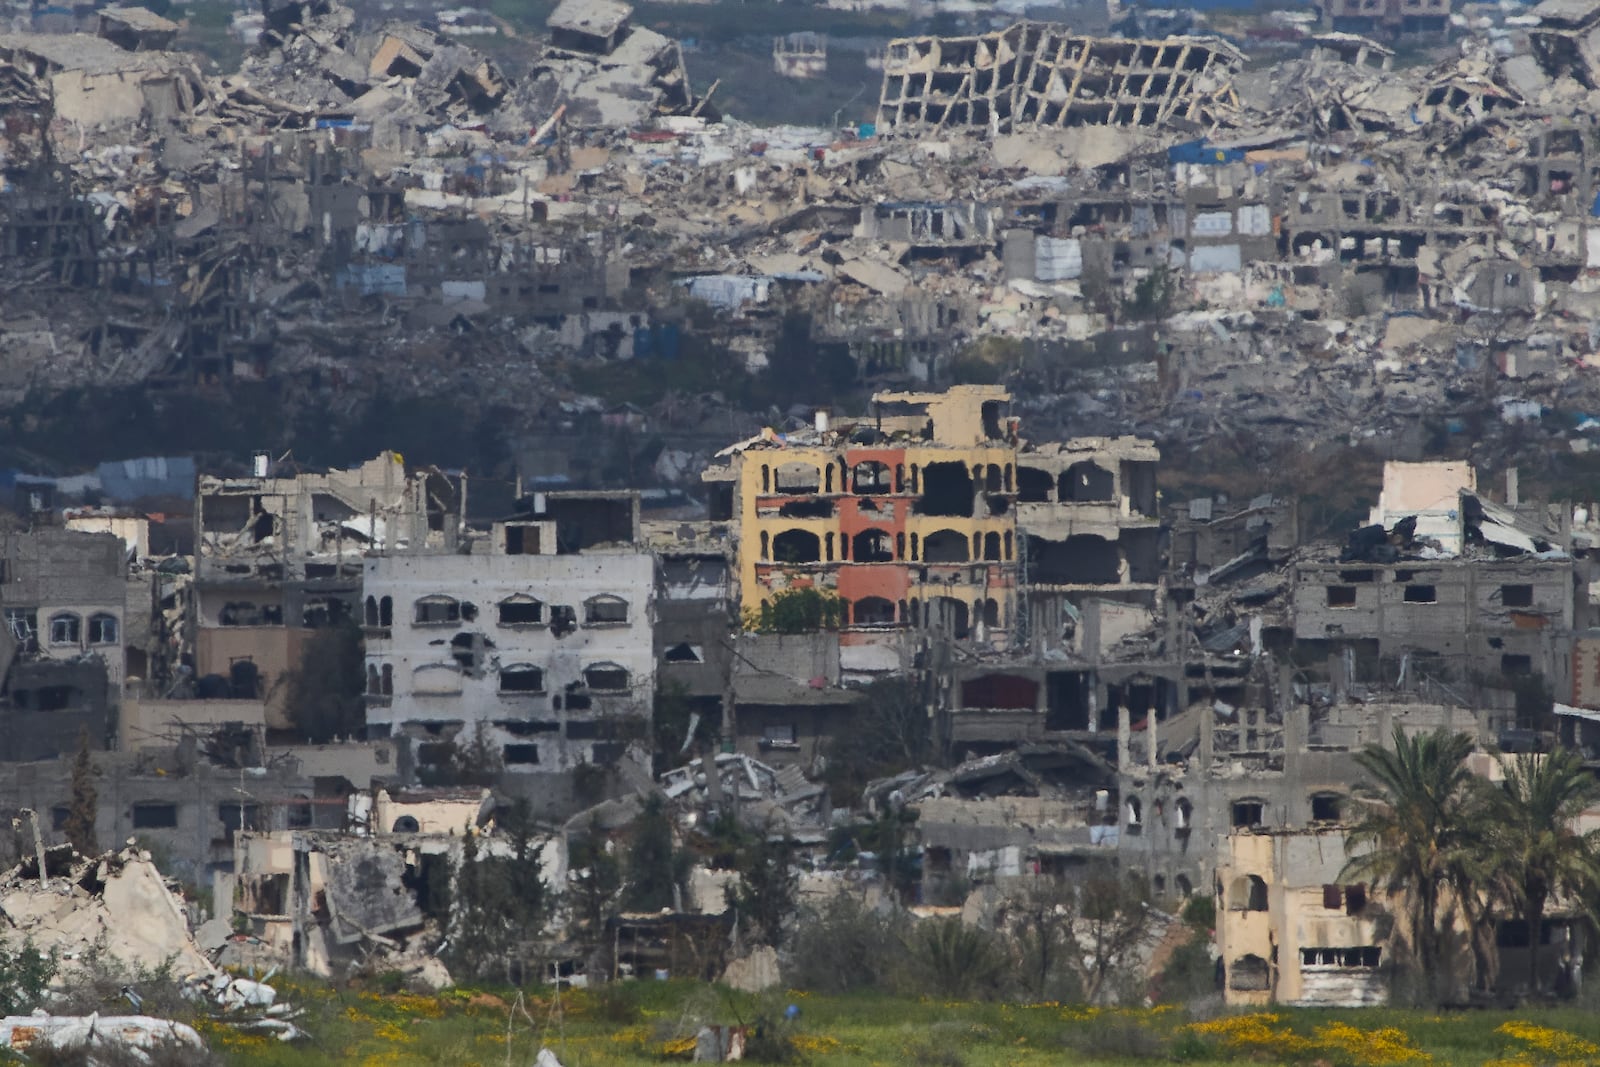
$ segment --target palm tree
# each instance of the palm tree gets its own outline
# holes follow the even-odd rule
[[[1600,830],[1582,834],[1573,827],[1578,816],[1600,797],[1600,783],[1583,767],[1581,757],[1571,750],[1559,749],[1552,753],[1500,759],[1505,780],[1484,790],[1489,811],[1489,851],[1500,891],[1527,924],[1530,985],[1535,994],[1540,990],[1537,961],[1543,917],[1551,896],[1584,901],[1600,883]]]
[[[1350,858],[1341,877],[1364,878],[1392,893],[1403,893],[1409,916],[1411,937],[1419,971],[1431,981],[1441,981],[1442,946],[1453,925],[1448,909],[1441,915],[1441,904],[1468,899],[1480,849],[1482,797],[1463,761],[1475,746],[1470,736],[1441,729],[1409,737],[1397,725],[1390,748],[1370,744],[1354,757],[1376,787],[1362,801],[1364,812],[1346,836],[1346,850]]]

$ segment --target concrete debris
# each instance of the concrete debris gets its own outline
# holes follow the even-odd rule
[[[130,1056],[137,1062],[151,1062],[149,1053],[168,1047],[205,1048],[195,1029],[184,1024],[148,1016],[54,1016],[41,1012],[26,1016],[7,1016],[0,1020],[0,1046],[24,1053],[31,1048],[82,1052],[90,1065],[100,1062],[95,1050],[116,1051],[110,1062],[123,1062],[123,1057]]]
[[[7,921],[0,935],[14,949],[30,942],[41,951],[57,953],[64,961],[90,960],[96,951],[132,972],[154,960],[170,961],[174,975],[181,979],[210,981],[220,972],[199,950],[191,937],[185,912],[148,854],[131,848],[88,860],[62,846],[44,853],[49,877],[40,880],[37,861],[26,861],[0,878],[0,911]]]
[[[757,993],[781,985],[781,978],[777,951],[770,946],[757,946],[745,956],[729,961],[720,980],[731,988],[748,993]]]
[[[722,814],[732,814],[749,826],[781,828],[793,834],[805,831],[816,832],[826,825],[827,799],[825,787],[809,781],[798,767],[788,766],[779,770],[743,754],[724,753],[714,756],[715,777],[706,773],[704,757],[660,775],[659,788],[682,809],[693,811],[708,821]]]

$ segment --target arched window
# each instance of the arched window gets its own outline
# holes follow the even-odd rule
[[[1227,967],[1227,979],[1229,988],[1236,991],[1268,991],[1270,987],[1270,970],[1266,960],[1254,954],[1247,954],[1236,959]]]
[[[813,563],[820,562],[820,540],[817,534],[804,529],[790,529],[778,534],[772,541],[773,558],[778,562],[794,564]]]
[[[984,620],[987,627],[994,629],[1000,627],[1000,614],[998,601],[992,597],[984,601]]]
[[[386,595],[379,600],[379,615],[378,626],[383,627],[390,627],[393,623],[393,598]]]
[[[625,599],[611,594],[601,594],[585,600],[585,623],[590,626],[625,625],[629,622],[629,604]]]
[[[366,669],[367,674],[366,689],[366,694],[375,696],[381,694],[379,670],[376,665],[369,663]]]
[[[931,607],[932,622],[933,626],[957,639],[966,639],[970,632],[970,621],[969,608],[964,601],[951,597],[942,596],[929,599],[928,603]]]
[[[97,613],[89,617],[89,642],[93,645],[116,644],[119,637],[119,620],[113,615],[105,613]]]
[[[1142,803],[1138,796],[1129,796],[1126,801],[1126,818],[1125,822],[1126,832],[1130,835],[1137,835],[1142,833],[1143,822]]]
[[[369,627],[376,627],[379,625],[378,620],[378,605],[376,597],[370,595],[365,599],[364,608],[364,624]]]
[[[500,693],[519,694],[537,694],[544,691],[544,672],[533,664],[519,663],[503,667],[499,674],[499,689]]]
[[[882,530],[869,528],[855,535],[852,545],[852,557],[856,563],[877,563],[894,561],[893,543],[889,534]]]
[[[542,625],[544,621],[544,604],[532,595],[518,593],[501,600],[497,606],[498,625],[505,627]]]
[[[761,531],[760,537],[761,553],[761,559],[765,561],[771,559],[769,533],[766,531]]]
[[[771,468],[767,465],[761,466],[761,488],[764,493],[769,492],[771,487]]]
[[[1058,491],[1060,500],[1064,502],[1110,502],[1114,496],[1114,477],[1111,472],[1090,461],[1084,461],[1071,466],[1060,476]]]
[[[416,668],[413,672],[412,689],[413,694],[427,696],[431,695],[440,696],[459,695],[462,690],[461,671],[455,664],[427,664]]]
[[[892,481],[889,467],[885,464],[875,461],[864,461],[854,467],[852,474],[852,488],[854,493],[871,495],[886,494],[892,492]]]
[[[985,480],[985,492],[992,494],[1002,493],[1003,479],[1001,467],[996,464],[987,465]]]
[[[967,537],[958,531],[945,528],[928,535],[923,540],[922,561],[933,563],[966,562],[969,560],[969,546]]]
[[[1014,551],[1013,534],[1010,530],[1006,530],[1003,535],[1004,553],[1004,559],[1008,561],[1012,560]]]
[[[589,689],[599,692],[625,691],[629,688],[630,680],[629,672],[620,665],[608,662],[591,665],[584,670],[585,682]]]
[[[1228,897],[1228,909],[1232,911],[1266,911],[1268,907],[1267,900],[1267,887],[1262,877],[1251,875],[1241,875],[1235,879],[1230,887]]]
[[[79,644],[81,640],[81,618],[77,614],[64,612],[52,616],[49,623],[50,627],[50,640],[52,644]]]
[[[1185,797],[1179,797],[1174,803],[1175,821],[1175,832],[1182,834],[1188,833],[1192,826],[1193,816],[1193,804]]]
[[[461,606],[459,601],[452,597],[440,594],[421,598],[414,602],[414,625],[449,625],[461,620]]]
[[[390,664],[386,663],[381,667],[380,684],[380,691],[382,695],[389,696],[393,694],[394,667]]]
[[[1174,881],[1175,887],[1181,897],[1186,898],[1192,896],[1193,888],[1191,880],[1185,875],[1180,874],[1176,876]]]
[[[997,532],[989,532],[984,535],[983,548],[983,558],[987,561],[1001,561],[1001,535]]]
[[[774,483],[776,491],[781,494],[813,494],[819,491],[821,483],[821,473],[815,465],[794,461],[780,465],[775,472]]]
[[[894,603],[886,598],[876,597],[865,597],[855,601],[853,613],[854,624],[859,626],[880,625],[893,625],[896,620]]]

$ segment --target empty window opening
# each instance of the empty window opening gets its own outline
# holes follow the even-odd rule
[[[499,626],[508,626],[539,625],[543,623],[544,604],[535,598],[524,594],[516,594],[501,601],[497,606]]]
[[[540,668],[526,664],[516,664],[502,669],[499,676],[499,690],[504,693],[539,693],[544,691],[544,673]]]
[[[893,625],[896,621],[896,609],[894,603],[886,598],[876,597],[866,597],[856,600],[853,611],[854,625],[868,626]]]
[[[990,561],[1001,561],[1001,535],[997,532],[991,532],[984,535],[983,548],[983,559]]]
[[[1528,608],[1533,606],[1533,587],[1529,585],[1502,585],[1500,591],[1503,606],[1510,608]]]
[[[894,546],[890,536],[886,531],[875,529],[867,529],[855,535],[851,545],[851,555],[856,563],[873,563],[892,562],[895,557]]]
[[[966,709],[1005,710],[1033,711],[1037,706],[1040,683],[1023,675],[990,673],[966,680],[961,684],[961,706]]]
[[[852,472],[852,490],[858,494],[887,494],[893,492],[893,484],[889,467],[885,464],[874,461],[865,461],[855,466]]]
[[[519,555],[523,554],[536,555],[540,553],[540,527],[535,524],[511,524],[505,525],[505,555]]]
[[[1369,583],[1375,580],[1375,572],[1371,570],[1342,570],[1340,574],[1340,581],[1349,584]]]
[[[132,809],[132,825],[134,829],[165,829],[176,828],[178,824],[177,805],[168,803],[136,803]]]
[[[1249,874],[1235,878],[1230,888],[1228,906],[1231,911],[1264,911],[1268,910],[1267,895],[1267,887],[1265,882],[1259,875]]]
[[[1033,580],[1041,584],[1116,584],[1121,578],[1121,559],[1115,542],[1092,534],[1071,535],[1064,541],[1053,541],[1029,537],[1028,552]]]
[[[967,562],[970,558],[968,538],[955,530],[945,529],[927,535],[922,541],[922,561],[932,563]]]
[[[1335,793],[1319,793],[1311,796],[1310,801],[1312,820],[1318,822],[1337,822],[1342,818],[1343,797]]]
[[[933,598],[928,602],[930,609],[929,625],[957,639],[966,639],[970,632],[970,618],[968,605],[963,601],[955,598],[942,596]]]
[[[1048,502],[1051,498],[1051,493],[1055,486],[1055,482],[1050,473],[1041,469],[1027,466],[1018,466],[1017,471],[1018,502]]]
[[[119,637],[119,623],[116,617],[109,614],[98,613],[91,616],[89,620],[89,640],[91,644],[116,644]]]
[[[1326,603],[1329,608],[1344,608],[1355,607],[1357,598],[1355,586],[1327,586],[1326,591]]]
[[[775,471],[774,483],[776,492],[782,494],[812,494],[818,492],[821,484],[821,472],[817,466],[791,461],[780,466]]]
[[[419,625],[446,625],[460,621],[462,617],[461,604],[454,598],[443,595],[434,595],[419,599],[414,604],[414,624]]]
[[[1232,825],[1236,828],[1249,828],[1263,826],[1264,812],[1264,802],[1254,799],[1234,801],[1232,808]]]
[[[1404,601],[1408,603],[1431,604],[1437,601],[1436,587],[1432,585],[1415,584],[1406,586],[1404,593]]]
[[[531,743],[515,743],[504,745],[502,751],[505,766],[534,765],[539,764],[538,745]]]
[[[622,625],[629,621],[629,603],[620,597],[608,594],[604,594],[588,599],[585,603],[585,622],[589,625]]]
[[[922,496],[913,507],[916,513],[925,515],[971,517],[974,509],[974,492],[972,478],[966,465],[960,462],[929,463],[922,471]]]
[[[1501,659],[1501,674],[1524,676],[1533,674],[1533,664],[1531,656],[1518,654],[1502,654]]]
[[[1301,967],[1321,969],[1333,968],[1344,969],[1375,969],[1380,966],[1381,950],[1378,946],[1363,946],[1359,947],[1339,948],[1308,947],[1300,949]]]
[[[663,655],[663,661],[667,663],[700,663],[704,662],[703,650],[701,646],[694,645],[687,643],[679,643],[668,648]]]
[[[1137,796],[1127,798],[1126,805],[1125,829],[1128,834],[1136,836],[1142,833],[1143,822],[1142,803]]]
[[[81,639],[81,620],[78,615],[70,613],[59,613],[50,618],[50,640],[52,644],[78,644]]]
[[[1176,889],[1181,897],[1187,898],[1192,895],[1193,889],[1191,880],[1185,875],[1180,874],[1176,876],[1174,883]]]
[[[1268,991],[1270,987],[1270,969],[1266,960],[1253,954],[1238,957],[1227,969],[1228,988],[1237,991]]]
[[[1179,834],[1186,834],[1191,830],[1193,823],[1193,804],[1185,797],[1179,797],[1174,804],[1174,831]]]
[[[626,691],[629,687],[630,676],[628,671],[620,665],[609,663],[591,665],[584,670],[585,682],[589,689],[599,692]]]
[[[778,534],[772,541],[772,551],[774,560],[780,563],[795,564],[816,563],[821,561],[820,542],[818,535],[807,530],[791,529]]]
[[[1063,502],[1086,503],[1095,502],[1100,503],[1113,501],[1115,494],[1115,477],[1111,472],[1092,462],[1086,461],[1074,464],[1061,474],[1058,487],[1059,499]]]

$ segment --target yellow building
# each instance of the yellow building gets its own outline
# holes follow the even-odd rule
[[[996,639],[1013,626],[1017,552],[1016,501],[1017,425],[1009,413],[1010,395],[1000,386],[960,386],[943,393],[891,393],[875,395],[867,417],[835,425],[820,413],[813,430],[784,435],[768,430],[723,452],[726,464],[706,472],[705,480],[723,484],[728,510],[737,525],[736,565],[740,606],[747,615],[756,615],[784,590],[809,588],[838,599],[843,627],[850,631],[903,627],[936,627],[957,638]]]
[[[1256,1006],[1272,1003],[1330,1007],[1373,1006],[1387,1002],[1387,985],[1380,969],[1386,950],[1377,936],[1385,901],[1370,897],[1366,886],[1339,882],[1347,860],[1344,831],[1335,829],[1237,832],[1227,836],[1217,874],[1217,945],[1225,970],[1225,999],[1229,1005]]]

